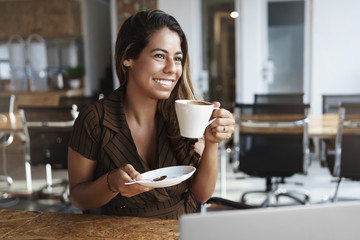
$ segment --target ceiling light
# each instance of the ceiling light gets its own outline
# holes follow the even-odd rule
[[[235,11],[234,11],[230,13],[230,15],[232,18],[236,18],[239,17],[239,13]]]

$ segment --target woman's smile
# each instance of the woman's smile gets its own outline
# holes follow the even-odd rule
[[[167,88],[172,87],[174,80],[160,79],[154,79],[156,78],[152,79],[157,83],[161,85],[162,86],[163,86]]]

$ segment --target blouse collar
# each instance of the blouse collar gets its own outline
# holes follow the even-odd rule
[[[110,94],[110,95],[103,99],[103,103],[104,115],[102,122],[103,126],[104,126],[114,131],[119,133],[121,129],[126,123],[126,117],[124,112],[122,103],[125,92],[125,86],[120,86],[120,87],[111,93]]]

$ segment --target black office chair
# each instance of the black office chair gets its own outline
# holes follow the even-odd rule
[[[343,102],[348,103],[360,103],[360,94],[325,94],[323,95],[322,96],[322,113],[325,114],[334,113],[332,114],[337,114],[339,110],[339,107]],[[319,141],[320,147],[320,160],[321,166],[326,167],[328,162],[326,158],[327,158],[327,151],[326,149],[334,148],[335,146],[335,139],[321,139],[320,143]]]
[[[266,195],[265,199],[258,207],[266,207],[273,206],[271,200],[274,196],[277,200],[281,197],[286,197],[291,199],[300,204],[307,204],[310,199],[309,193],[304,190],[289,191],[283,188],[279,188],[279,184],[285,183],[285,178],[292,176],[297,173],[306,174],[310,159],[308,129],[308,114],[309,104],[236,104],[235,108],[239,109],[240,115],[235,117],[240,127],[239,138],[239,143],[234,143],[238,146],[239,152],[239,171],[243,172],[251,176],[265,178],[266,182],[265,190],[244,192],[241,198],[241,203],[247,205],[240,205],[239,208],[246,208],[254,204],[248,204],[247,196],[253,193],[261,193]],[[228,203],[217,198],[216,203],[220,203],[224,205],[230,205]],[[210,202],[216,202],[210,199]]]
[[[275,93],[271,94],[255,94],[254,97],[254,103],[257,104],[302,104],[303,102],[304,94],[302,93],[281,93],[273,94]]]
[[[254,103],[257,104],[303,104],[304,102],[304,93],[271,93],[269,94],[254,94]],[[309,149],[310,147],[310,152],[314,153],[317,149],[316,148],[317,141],[315,142],[313,138],[310,138]]]
[[[322,112],[325,113],[338,113],[339,107],[343,102],[348,103],[360,103],[360,94],[326,94],[322,95]]]
[[[13,133],[7,134],[9,133],[1,133],[0,131],[0,146],[2,150],[2,174],[0,174],[0,181],[6,181],[9,186],[13,183],[13,179],[8,175],[7,170],[7,164],[6,147],[8,147],[13,142],[14,138],[14,134]],[[13,94],[8,94],[10,95],[6,95],[0,96],[0,112],[7,113],[11,114],[14,113],[14,109],[15,95]],[[6,117],[5,119],[0,119],[0,121],[7,121]]]
[[[67,179],[55,184],[52,183],[52,169],[67,169],[68,148],[68,144],[74,120],[74,118],[71,113],[72,108],[70,106],[64,107],[50,107],[28,106],[18,106],[19,111],[24,125],[26,137],[28,138],[26,142],[26,162],[30,169],[30,171],[26,170],[26,174],[31,178],[31,166],[35,166],[40,164],[46,166],[46,186],[40,189],[39,194],[39,198],[56,198],[60,197],[64,202],[68,202],[68,183]],[[56,194],[60,188],[61,191],[60,196]]]
[[[336,202],[338,199],[338,193],[341,181],[345,178],[347,179],[360,181],[360,103],[346,103],[342,102],[338,108],[339,118],[339,123],[338,130],[335,142],[335,150],[328,146],[327,151],[327,166],[332,176],[338,178],[336,188],[333,196],[331,200]]]

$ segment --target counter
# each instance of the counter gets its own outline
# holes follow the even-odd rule
[[[21,105],[44,106],[58,106],[59,102],[61,96],[83,96],[84,94],[84,90],[82,89],[71,89],[67,90],[52,90],[40,92],[8,92],[0,93],[0,95],[5,95],[14,94],[15,96],[14,110],[16,113],[17,109],[17,106]]]
[[[93,239],[129,239],[170,240],[179,238],[178,229],[178,220],[168,220],[133,217],[126,217],[99,215],[82,214],[51,212],[37,212],[0,209],[0,239]]]

